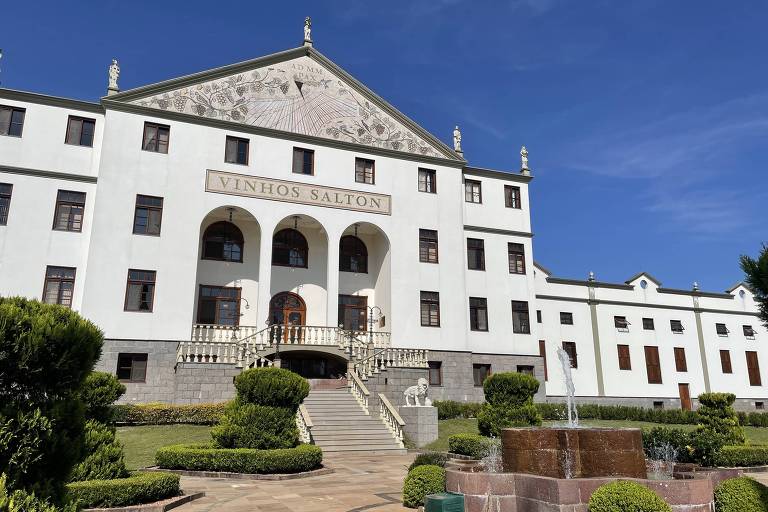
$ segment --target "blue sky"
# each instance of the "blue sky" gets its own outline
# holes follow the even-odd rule
[[[722,290],[742,277],[736,261],[740,253],[755,254],[767,237],[768,164],[768,68],[766,64],[768,2],[658,1],[627,2],[605,1],[515,0],[496,2],[451,0],[292,2],[105,2],[5,2],[0,79],[2,86],[94,101],[106,91],[106,69],[112,57],[118,57],[122,69],[121,88],[126,89],[298,46],[301,42],[303,17],[311,15],[316,48],[430,131],[448,143],[454,123],[462,126],[465,155],[472,165],[508,170],[519,169],[519,146],[526,144],[535,176],[531,189],[535,258],[559,276],[583,278],[593,269],[601,280],[622,281],[641,269],[651,273],[669,287],[689,288],[695,279],[705,290]]]

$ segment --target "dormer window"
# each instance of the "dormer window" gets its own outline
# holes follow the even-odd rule
[[[625,316],[614,316],[614,324],[616,328],[620,331],[626,332],[629,331],[629,327],[630,323],[627,320]]]
[[[744,336],[748,339],[755,339],[755,332],[752,326],[750,325],[743,325],[743,332]]]
[[[670,323],[671,331],[677,334],[681,334],[684,332],[684,328],[681,321],[679,320],[670,320]]]
[[[719,337],[720,336],[728,336],[729,332],[729,331],[724,323],[716,323],[716,331]]]

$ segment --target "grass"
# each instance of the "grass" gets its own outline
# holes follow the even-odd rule
[[[141,426],[117,427],[117,436],[124,448],[126,466],[130,471],[154,465],[154,455],[158,448],[172,444],[185,443],[195,443],[211,441],[210,426],[192,425],[159,425],[155,426]]]
[[[438,425],[438,439],[423,448],[426,450],[441,451],[448,451],[448,436],[459,433],[478,433],[477,419],[451,419],[449,420],[439,420]],[[637,421],[601,420],[584,420],[579,423],[585,426],[623,428],[650,428],[658,426],[665,426],[679,428],[685,430],[693,430],[696,425],[661,425],[656,423]],[[754,444],[761,444],[768,445],[768,428],[750,427],[744,427],[745,434],[748,442]],[[543,426],[551,426],[563,422],[551,421],[545,421]]]

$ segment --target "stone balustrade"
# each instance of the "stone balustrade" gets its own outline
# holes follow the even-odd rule
[[[301,442],[308,444],[312,442],[311,430],[313,426],[309,413],[303,404],[301,404],[298,409],[296,415],[296,422],[299,433],[299,438]]]
[[[403,448],[404,431],[405,423],[397,411],[392,405],[384,394],[380,393],[378,395],[380,406],[380,416],[382,420],[388,427],[399,444]]]
[[[356,372],[361,378],[366,379],[391,367],[420,368],[428,368],[428,355],[426,349],[414,349],[390,347],[377,349],[377,348],[364,347],[361,351],[360,357],[355,360],[355,368]]]
[[[349,372],[348,385],[353,395],[364,410],[366,414],[370,414],[368,407],[370,393],[366,386],[365,386],[356,372]]]

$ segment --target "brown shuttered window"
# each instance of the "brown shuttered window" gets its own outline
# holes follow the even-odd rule
[[[355,158],[355,181],[358,183],[375,184],[375,161],[361,158]]]
[[[563,350],[567,353],[570,359],[571,368],[578,368],[578,357],[575,342],[562,341],[562,346]]]
[[[546,354],[546,344],[545,340],[539,340],[539,355],[543,358],[544,371],[545,381],[549,380],[548,379],[547,359]]]
[[[482,203],[481,182],[472,180],[465,180],[464,184],[465,188],[465,201],[472,203]]]
[[[420,168],[418,171],[418,190],[422,192],[433,193],[437,193],[436,186],[436,170],[426,169]]]
[[[759,365],[758,356],[756,351],[746,351],[747,369],[748,369],[749,381],[751,386],[761,386],[761,378]]]
[[[434,263],[438,263],[438,233],[436,230],[420,229],[419,232],[419,258],[420,262]]]
[[[436,292],[420,291],[420,308],[421,326],[434,327],[440,327],[440,317],[439,294]]]
[[[732,374],[732,366],[730,354],[729,350],[720,350],[720,355],[721,369],[724,374]]]
[[[314,175],[314,150],[295,147],[294,146],[293,153],[292,172],[297,174]]]
[[[247,139],[230,136],[226,136],[225,153],[225,162],[244,165],[248,165],[249,149],[249,140]]]
[[[64,267],[48,266],[46,269],[46,275],[44,284],[43,301],[48,304],[59,304],[67,307],[71,307],[75,280],[76,268]]]
[[[686,359],[685,350],[683,347],[674,347],[674,353],[675,359],[676,371],[681,372],[687,372],[687,363]]]
[[[505,185],[504,189],[505,193],[505,206],[508,208],[521,209],[521,199],[520,188],[512,186]]]
[[[526,274],[525,263],[524,245],[522,244],[509,242],[508,246],[509,272],[515,274]]]
[[[170,127],[165,125],[155,124],[156,123],[145,122],[142,149],[146,151],[168,154]]]
[[[627,345],[619,344],[617,346],[619,369],[622,370],[631,370],[631,360],[629,346]]]
[[[646,363],[648,383],[653,384],[662,384],[662,379],[658,347],[654,346],[644,346]]]

